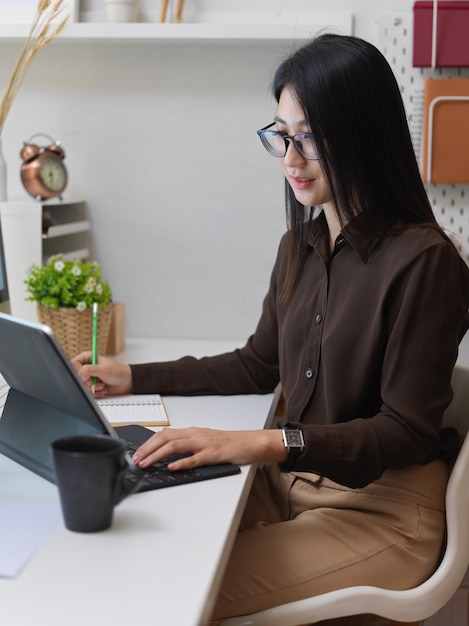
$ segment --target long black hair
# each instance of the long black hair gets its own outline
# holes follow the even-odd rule
[[[296,98],[315,138],[323,170],[329,186],[332,201],[342,226],[360,213],[360,224],[363,229],[371,230],[384,221],[401,226],[427,223],[438,229],[421,177],[412,143],[401,94],[392,70],[382,53],[374,45],[355,37],[324,33],[297,50],[279,66],[275,74],[272,86],[274,96],[278,102],[282,91],[287,86]],[[290,242],[290,258],[284,290],[286,300],[292,293],[306,254],[305,238],[308,229],[305,220],[305,207],[297,202],[290,186],[286,182],[286,203]]]

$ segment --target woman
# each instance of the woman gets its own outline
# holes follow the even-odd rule
[[[188,357],[169,363],[124,365],[102,358],[92,367],[89,353],[80,354],[74,362],[85,382],[97,375],[99,393],[229,394],[271,392],[280,381],[287,406],[283,428],[251,432],[226,432],[202,429],[166,429],[156,434],[136,452],[135,461],[143,468],[174,452],[193,452],[193,456],[174,462],[172,470],[228,460],[239,465],[261,461],[213,615],[214,620],[253,612],[334,589],[363,583],[397,589],[413,586],[429,576],[438,560],[444,531],[444,499],[448,460],[454,455],[454,439],[440,430],[442,415],[452,396],[450,380],[460,341],[469,325],[469,270],[434,219],[416,163],[399,89],[388,63],[375,47],[357,38],[326,34],[305,45],[282,63],[275,75],[273,89],[278,106],[274,122],[258,132],[267,151],[279,159],[286,181],[288,232],[282,239],[258,326],[242,350],[198,360]]]

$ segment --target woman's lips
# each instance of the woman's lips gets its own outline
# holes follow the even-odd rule
[[[291,179],[294,185],[297,189],[306,189],[310,187],[314,182],[315,179],[308,179],[296,177],[292,176]]]

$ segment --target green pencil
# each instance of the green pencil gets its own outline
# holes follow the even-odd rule
[[[92,313],[92,364],[95,365],[97,364],[98,354],[98,304],[93,302]],[[91,389],[94,396],[96,385],[96,377],[92,376]]]

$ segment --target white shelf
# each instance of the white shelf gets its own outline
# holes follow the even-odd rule
[[[76,222],[53,225],[49,227],[46,234],[43,234],[43,239],[46,239],[83,232],[88,232],[91,228],[89,220],[76,221]]]
[[[352,13],[347,11],[325,12],[321,11],[295,13],[295,19],[288,16],[274,16],[266,15],[266,21],[262,22],[260,16],[255,14],[249,23],[231,15],[223,18],[227,21],[217,21],[211,16],[207,22],[173,24],[175,23],[119,23],[79,22],[67,24],[54,41],[58,43],[102,42],[157,43],[167,44],[184,43],[220,43],[289,41],[293,39],[308,39],[319,31],[328,29],[345,34],[352,33]],[[27,36],[29,24],[0,24],[0,43],[10,43],[23,42]]]
[[[69,261],[74,261],[75,259],[86,260],[89,256],[91,251],[87,248],[79,248],[81,249],[76,249],[63,254],[63,256],[64,260]]]

